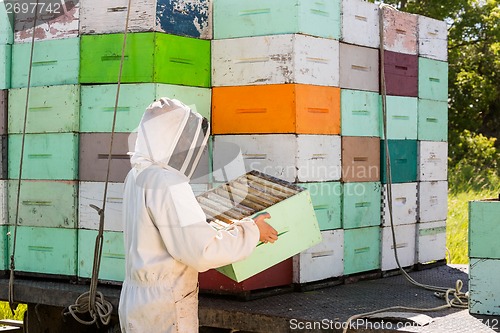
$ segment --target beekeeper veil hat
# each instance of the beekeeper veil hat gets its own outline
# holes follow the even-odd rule
[[[144,114],[137,130],[137,137],[134,148],[131,153],[131,166],[140,172],[149,166],[155,164],[176,169],[190,178],[195,170],[207,143],[210,132],[208,120],[192,110],[186,105],[176,99],[162,98],[149,105]]]

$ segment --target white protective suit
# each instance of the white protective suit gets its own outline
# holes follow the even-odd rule
[[[189,184],[189,178],[197,164],[208,135],[208,122],[179,101],[163,98],[148,107],[140,123],[135,149],[131,156],[132,169],[125,180],[123,212],[125,244],[126,274],[121,293],[119,308],[120,325],[123,333],[136,332],[154,333],[159,332],[179,332],[183,333],[198,332],[198,272],[225,265],[242,259],[252,252],[259,240],[259,231],[252,219],[245,219],[228,231],[216,231],[206,221],[206,216],[197,202]],[[180,147],[184,144],[192,147],[187,152]]]

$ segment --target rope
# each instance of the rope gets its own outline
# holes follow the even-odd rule
[[[14,308],[15,302],[14,291],[15,269],[15,257],[17,238],[17,231],[19,215],[19,207],[21,188],[21,183],[23,167],[25,143],[26,132],[29,101],[31,81],[33,59],[35,40],[35,29],[38,17],[37,12],[39,10],[34,10],[34,19],[32,36],[31,40],[30,59],[28,73],[28,77],[24,115],[21,148],[19,167],[19,174],[17,187],[16,206],[14,225],[13,245],[12,252],[10,259],[10,270],[9,285],[8,298],[9,306],[13,315],[15,310]],[[36,8],[38,8],[39,0],[36,0]]]
[[[115,131],[118,106],[125,53],[131,8],[131,0],[129,0],[128,5],[122,50],[118,77],[117,88],[113,117],[111,134],[111,138],[107,163],[107,169],[105,185],[102,202],[102,209],[94,205],[89,205],[96,210],[100,218],[98,233],[96,237],[92,275],[90,285],[90,290],[84,293],[78,297],[74,304],[69,306],[68,311],[64,314],[71,314],[75,320],[82,324],[87,325],[97,323],[98,318],[103,325],[108,325],[113,307],[111,303],[105,299],[102,293],[97,291],[98,279],[99,272],[102,255],[104,226],[106,202],[109,181],[112,152]],[[84,320],[77,314],[89,313],[92,320]]]
[[[347,332],[353,320],[371,316],[378,313],[394,310],[406,311],[429,312],[437,311],[449,308],[468,308],[468,294],[461,291],[463,284],[462,280],[457,280],[454,288],[439,287],[420,283],[411,277],[402,267],[399,261],[397,250],[396,234],[393,220],[392,191],[392,176],[387,131],[387,104],[386,99],[387,95],[386,88],[384,54],[384,33],[383,10],[398,10],[394,7],[383,3],[379,5],[380,9],[379,14],[380,48],[380,78],[382,102],[384,143],[387,186],[387,197],[391,230],[392,235],[393,251],[398,268],[404,277],[412,284],[416,286],[427,290],[434,291],[435,296],[445,299],[447,304],[432,308],[420,308],[400,306],[395,306],[360,314],[354,315],[349,318],[344,326],[343,333]]]

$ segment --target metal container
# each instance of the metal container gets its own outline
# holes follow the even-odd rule
[[[379,50],[355,45],[340,43],[340,86],[341,88],[379,92]]]
[[[417,182],[417,140],[388,140],[389,153],[391,164],[391,174],[393,183],[402,183]],[[381,154],[380,160],[381,168],[381,180],[383,184],[387,183],[386,151],[385,148],[385,140],[381,140],[381,144],[380,148]]]
[[[309,190],[310,195],[318,222],[321,231],[339,229],[341,228],[341,211],[342,189],[342,184],[339,182],[315,182],[311,183],[306,183],[296,184]]]
[[[376,137],[354,137],[342,136],[342,182],[371,182],[380,180],[380,138]]]
[[[381,186],[380,182],[352,182],[343,184],[342,213],[342,225],[343,229],[350,229],[374,226],[380,226],[381,222],[380,208],[381,196]]]
[[[102,203],[104,192],[105,182],[80,182],[78,199],[79,205],[79,211],[78,228],[83,229],[87,229],[98,230],[100,218],[97,211],[89,205],[94,205],[102,209]],[[122,213],[123,199],[123,183],[108,183],[106,202],[104,231],[123,231]]]
[[[385,50],[390,51],[407,54],[411,54],[416,55],[418,51],[418,16],[416,15],[396,10],[382,9],[384,37],[383,43]]]
[[[392,185],[391,189],[392,203],[392,223],[396,225],[413,224],[417,222],[417,211],[420,206],[417,202],[417,183],[398,183]],[[383,196],[382,207],[382,225],[386,227],[391,225],[388,195],[388,184],[384,184],[382,191]]]
[[[417,139],[423,141],[448,141],[448,102],[419,99],[418,104],[418,122]]]
[[[379,48],[380,44],[379,21],[379,5],[359,0],[349,1],[344,0],[342,3],[342,41],[351,44],[375,48]]]
[[[419,63],[417,55],[412,55],[388,51],[384,52],[385,83],[387,95],[397,96],[418,97],[418,63]]]
[[[478,314],[494,316],[500,315],[500,291],[497,283],[500,272],[500,260],[496,259],[476,258],[470,258],[469,267],[469,312],[472,314]],[[495,325],[497,324],[496,317],[491,317],[482,320],[487,320]]]
[[[448,35],[447,22],[438,20],[420,15],[418,17],[418,28],[419,32],[418,36],[419,48],[419,56],[436,60],[447,61],[448,46],[447,39]]]
[[[0,89],[9,89],[11,86],[11,73],[12,45],[0,45]]]
[[[446,62],[419,57],[419,70],[418,97],[423,99],[448,102],[448,63]]]
[[[401,225],[395,226],[396,242],[396,246],[399,262],[402,267],[414,266],[416,259],[416,223],[413,224]],[[391,227],[382,227],[382,234],[381,257],[381,267],[382,271],[386,271],[393,270],[398,268],[395,258],[394,251],[393,237]]]
[[[380,109],[381,103],[379,93],[356,90],[341,89],[341,136],[355,136],[380,137],[381,133],[380,116]]]
[[[210,87],[210,41],[187,37],[151,32],[128,34],[121,83],[131,83],[152,82],[204,87]],[[124,34],[106,34],[104,35],[82,35],[81,50],[81,60],[80,83],[117,83],[121,59]]]
[[[418,146],[418,181],[443,181],[447,180],[448,174],[448,142],[419,141]]]
[[[446,220],[438,221],[421,223],[417,223],[417,235],[416,244],[417,256],[416,261],[419,263],[427,263],[442,260],[446,258]]]
[[[418,99],[413,97],[387,96],[386,100],[387,114],[387,118],[386,122],[387,128],[387,135],[390,140],[416,140],[417,137]],[[384,139],[384,132],[381,128],[381,138]]]
[[[418,183],[418,222],[429,222],[446,220],[448,213],[448,181],[427,181]]]
[[[297,34],[262,36],[217,40],[212,41],[212,86],[219,86],[260,85],[269,84],[297,83],[328,86],[339,86],[339,41]]]
[[[344,231],[344,275],[348,275],[376,270],[380,270],[380,251],[381,243],[379,226],[375,226],[373,227],[369,227],[350,229]]]

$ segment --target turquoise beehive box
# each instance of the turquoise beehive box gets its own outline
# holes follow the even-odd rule
[[[498,245],[498,240],[500,236],[500,200],[484,200],[480,201],[469,201],[469,257],[474,258],[500,259],[500,248]]]
[[[402,183],[415,182],[417,179],[417,140],[388,140],[389,153],[391,164],[391,174],[393,183]],[[381,166],[381,182],[385,184],[387,181],[387,176],[386,157],[385,140],[381,140],[381,147],[380,145],[381,156],[380,160]]]
[[[213,4],[214,28],[214,39],[220,39],[240,37],[295,33],[299,33],[326,38],[340,39],[341,25],[341,0],[308,1],[304,0],[271,1],[259,0],[248,1],[244,0],[215,0]]]
[[[343,229],[349,229],[372,226],[379,226],[381,223],[380,211],[381,197],[381,186],[380,182],[353,182],[351,183],[343,183],[342,217]]]
[[[321,183],[303,183],[299,185],[309,190],[314,209],[318,222],[321,231],[339,229],[341,228],[341,210],[342,186],[340,182],[325,182]]]
[[[341,92],[341,134],[344,136],[357,136],[380,137],[380,121],[379,117],[380,103],[380,98],[377,93],[366,91],[342,89]]]
[[[419,99],[418,104],[418,122],[417,139],[423,141],[448,141],[448,102],[444,101],[438,101]]]
[[[498,283],[498,277],[500,274],[500,260],[496,259],[476,258],[470,258],[469,265],[469,312],[475,314],[489,315],[496,316],[500,315],[500,289]]]
[[[380,269],[380,251],[381,247],[380,226],[373,227],[357,228],[344,231],[344,274],[346,275]]]
[[[387,136],[389,140],[417,140],[417,119],[418,99],[413,97],[391,96],[387,96],[386,102],[387,106],[386,114],[387,116],[386,122],[387,126]],[[382,125],[383,125],[382,117],[380,121],[381,127],[381,138],[385,139]]]
[[[14,39],[13,32],[13,14],[11,10],[8,11],[4,0],[0,0],[0,45],[7,44],[12,44]],[[10,5],[14,4],[10,1],[9,9],[11,9]]]
[[[0,89],[7,89],[11,87],[11,55],[12,45],[0,45]]]
[[[419,57],[419,63],[418,98],[424,99],[442,101],[448,101],[448,63],[446,62]]]

